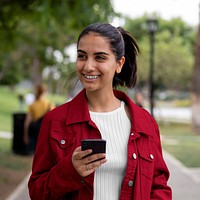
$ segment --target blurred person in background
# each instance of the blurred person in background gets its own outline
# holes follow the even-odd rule
[[[37,140],[41,123],[42,120],[44,115],[55,107],[53,103],[51,103],[49,99],[46,97],[47,91],[47,86],[43,83],[39,84],[35,87],[35,96],[34,100],[28,107],[28,112],[27,112],[24,124],[24,144],[28,146],[29,144],[32,151],[33,149],[34,151]]]
[[[144,106],[144,95],[141,93],[143,92],[137,91],[135,94],[134,98],[135,102],[135,104],[143,108]]]

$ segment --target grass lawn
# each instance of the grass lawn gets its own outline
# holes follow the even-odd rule
[[[174,156],[184,164],[185,166],[190,167],[200,167],[200,161],[199,157],[200,153],[200,135],[196,135],[192,134],[191,127],[189,124],[176,124],[170,123],[167,125],[160,125],[160,129],[162,136],[162,140],[163,148]]]
[[[3,131],[11,131],[12,129],[12,115],[14,112],[18,112],[18,103],[17,94],[9,89],[10,88],[4,87],[0,87],[0,122],[0,130]]]

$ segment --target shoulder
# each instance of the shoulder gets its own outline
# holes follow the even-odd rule
[[[34,109],[37,104],[37,101],[35,100],[28,106],[29,110]]]
[[[53,109],[52,111],[48,112],[48,113],[47,117],[51,120],[56,121],[65,121],[66,124],[79,122],[82,121],[90,119],[88,118],[89,114],[87,102],[86,97],[84,91],[82,91],[70,101],[63,104]]]
[[[149,111],[144,108],[141,107],[137,105],[128,97],[126,97],[126,112],[128,109],[128,114],[131,119],[133,127],[134,127],[137,132],[139,132],[148,133],[148,134],[153,136],[156,132],[157,135],[159,133],[158,126],[156,121],[149,112]]]
[[[52,110],[47,113],[48,118],[53,119],[60,120],[64,119],[63,120],[66,118],[66,114],[68,109],[69,103],[67,103],[69,102],[65,103],[56,107]]]

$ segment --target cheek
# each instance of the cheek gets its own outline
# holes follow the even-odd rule
[[[114,76],[117,71],[117,66],[115,65],[111,65],[108,72],[110,75],[110,76]]]
[[[82,70],[82,66],[80,62],[76,62],[76,68],[77,72],[80,72]]]
[[[79,80],[80,79],[81,79],[82,70],[81,69],[80,65],[76,65],[76,74]]]

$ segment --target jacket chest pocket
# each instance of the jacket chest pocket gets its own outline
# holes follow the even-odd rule
[[[154,169],[154,158],[155,156],[152,150],[154,144],[152,140],[150,138],[146,137],[142,139],[144,141],[139,142],[138,146],[138,150],[140,163],[140,167],[141,175],[151,180],[153,179]]]
[[[74,143],[74,138],[73,134],[65,134],[52,131],[51,132],[51,138],[50,142],[53,154],[57,162],[61,160],[69,154],[71,153]]]

